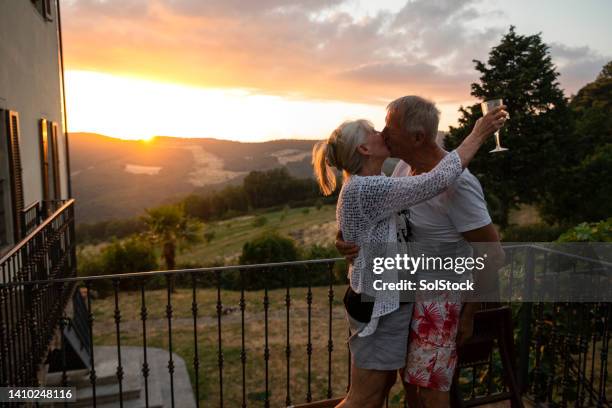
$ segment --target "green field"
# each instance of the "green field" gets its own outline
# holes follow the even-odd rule
[[[288,208],[279,211],[263,212],[252,215],[238,217],[227,220],[209,223],[204,226],[204,232],[214,232],[214,238],[209,242],[205,241],[179,254],[177,264],[184,263],[209,264],[213,262],[220,262],[224,264],[235,264],[245,243],[267,230],[274,230],[283,235],[293,238],[299,246],[309,246],[315,243],[322,244],[328,244],[333,242],[335,238],[335,206],[327,205],[317,209],[316,207]],[[264,225],[257,226],[257,218],[265,217],[266,221]]]
[[[237,264],[244,244],[259,235],[267,231],[275,231],[294,240],[298,248],[306,248],[315,244],[324,245],[333,244],[336,232],[335,213],[335,205],[325,205],[318,208],[314,207],[288,208],[280,210],[264,212],[255,212],[251,215],[241,216],[225,220],[205,223],[201,233],[202,238],[209,234],[214,234],[211,240],[204,239],[199,243],[179,252],[177,256],[177,267],[188,265],[206,266],[213,265],[230,265]],[[79,255],[85,256],[98,253],[107,243],[92,245],[88,244],[79,246]]]

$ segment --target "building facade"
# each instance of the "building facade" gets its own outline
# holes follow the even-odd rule
[[[65,129],[61,35],[61,23],[58,11],[59,5],[56,0],[1,0],[0,5],[0,255],[5,253],[28,234],[26,216],[27,209],[39,205],[44,216],[50,214],[51,202],[68,199],[70,195],[68,144]]]

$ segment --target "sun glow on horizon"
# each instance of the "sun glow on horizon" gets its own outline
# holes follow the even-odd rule
[[[303,100],[273,95],[258,94],[242,89],[201,88],[126,77],[97,72],[68,70],[66,76],[68,120],[70,131],[93,132],[124,139],[151,141],[155,135],[186,137],[209,137],[251,142],[287,138],[300,138],[309,139],[326,137],[339,123],[346,119],[367,118],[378,127],[384,127],[385,105],[378,106],[338,101],[321,101]]]

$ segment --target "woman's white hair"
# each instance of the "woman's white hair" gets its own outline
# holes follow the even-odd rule
[[[346,121],[333,131],[327,140],[317,142],[313,148],[312,161],[315,177],[324,195],[329,195],[336,189],[336,177],[331,167],[335,168],[342,171],[345,177],[351,174],[357,174],[363,165],[364,158],[357,150],[358,146],[366,142],[367,135],[375,130],[371,122],[363,119],[352,121]]]

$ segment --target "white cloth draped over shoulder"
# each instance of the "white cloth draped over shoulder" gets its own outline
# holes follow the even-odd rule
[[[358,255],[349,269],[349,278],[352,289],[358,293],[363,293],[374,298],[372,318],[358,335],[363,337],[375,332],[379,318],[398,309],[399,305],[399,293],[395,291],[375,291],[373,285],[375,279],[391,282],[397,281],[397,270],[386,270],[382,275],[374,275],[373,270],[373,261],[375,257],[395,257],[397,240],[395,214],[401,210],[434,197],[453,183],[463,172],[458,152],[454,151],[445,156],[431,172],[415,176],[407,177],[361,176],[353,175],[344,183],[339,195],[336,212],[338,227],[345,241],[355,243],[361,248]]]

